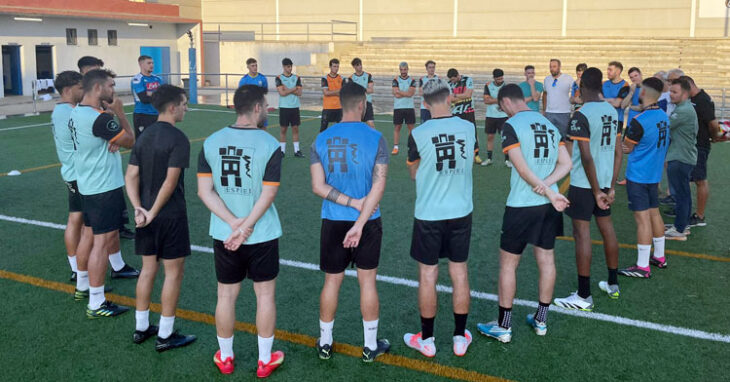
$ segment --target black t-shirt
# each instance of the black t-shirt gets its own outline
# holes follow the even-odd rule
[[[697,137],[697,147],[700,147],[710,149],[711,145],[710,129],[709,125],[711,121],[715,120],[715,106],[709,95],[702,89],[696,96],[690,98],[697,115],[699,127]]]
[[[181,130],[166,122],[158,121],[145,129],[145,133],[140,136],[132,149],[129,164],[139,166],[139,189],[142,207],[149,210],[153,205],[160,190],[166,178],[168,168],[182,168],[176,187],[167,203],[162,208],[157,217],[174,218],[186,216],[186,206],[184,194],[184,169],[189,167],[190,155],[190,144],[188,138]]]

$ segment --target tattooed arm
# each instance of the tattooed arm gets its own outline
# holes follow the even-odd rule
[[[360,211],[362,210],[363,200],[365,199],[355,199],[343,193],[326,183],[325,173],[321,163],[317,162],[310,165],[310,169],[312,182],[312,192],[322,198],[343,206],[352,207]]]

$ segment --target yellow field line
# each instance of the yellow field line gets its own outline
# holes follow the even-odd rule
[[[376,362],[438,376],[466,381],[491,382],[508,382],[509,380],[459,368],[439,364],[427,361],[391,354],[384,354],[376,359]],[[0,278],[71,294],[75,292],[75,286],[7,271],[0,269]],[[277,339],[296,344],[314,348],[316,339],[307,335],[281,330],[276,330],[275,335]],[[215,317],[209,314],[177,308],[176,317],[187,320],[215,326]],[[344,343],[335,343],[333,347],[335,352],[357,358],[362,357],[362,348]],[[131,297],[107,293],[105,298],[115,303],[127,306],[135,306],[135,300]],[[234,326],[236,330],[256,335],[257,331],[254,324],[236,321]],[[161,313],[161,305],[153,302],[150,306],[150,310],[157,313]]]
[[[669,249],[665,249],[665,253],[679,256],[693,258],[702,259],[721,262],[730,262],[730,258],[703,254],[694,253]],[[637,246],[634,244],[629,244],[619,243],[619,248],[632,249],[637,249]],[[555,239],[566,241],[574,241],[574,237],[559,236]],[[592,240],[592,244],[597,245],[604,245],[603,241],[597,240]]]

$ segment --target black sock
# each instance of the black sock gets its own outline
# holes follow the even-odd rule
[[[493,157],[493,151],[487,151],[487,159],[490,159],[490,161]]]
[[[422,334],[422,339],[424,340],[433,337],[434,325],[435,317],[428,318],[422,317],[421,316]]]
[[[617,269],[615,267],[614,269],[608,268],[608,284],[611,285],[618,285],[617,273]]]
[[[587,298],[591,296],[590,287],[590,276],[580,276],[579,274],[578,279],[578,295],[582,298]]]
[[[536,321],[542,322],[546,322],[548,312],[550,303],[546,303],[540,302],[539,303],[536,313],[534,317]]]
[[[468,314],[460,314],[454,313],[454,321],[455,323],[454,336],[465,336],[465,331]]]
[[[498,322],[499,326],[506,329],[511,328],[511,312],[512,308],[505,308],[501,306],[499,306],[499,317]]]

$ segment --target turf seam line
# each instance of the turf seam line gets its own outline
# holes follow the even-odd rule
[[[407,357],[393,354],[382,354],[375,361],[380,363],[447,378],[478,382],[509,382],[510,380],[488,375],[465,369]],[[0,269],[0,278],[18,282],[47,289],[71,294],[75,292],[75,287],[72,285],[7,271]],[[299,333],[276,329],[275,338],[282,341],[314,348],[316,339],[311,336]],[[215,326],[215,317],[210,314],[184,309],[177,309],[174,315],[178,318]],[[332,347],[335,352],[356,358],[362,358],[362,348],[350,344],[335,342]],[[122,305],[135,306],[135,299],[128,296],[106,293],[105,297],[110,301]],[[254,324],[235,320],[234,327],[237,331],[245,332],[257,336],[257,330]],[[150,303],[150,312],[161,313],[161,303]]]
[[[586,312],[570,310],[552,305],[551,311],[571,316],[585,318],[622,325],[646,329],[699,339],[719,342],[730,343],[730,335],[726,334],[706,332],[700,330],[656,323],[595,312]],[[0,219],[11,222],[28,224],[57,229],[65,230],[65,225],[0,215]],[[418,281],[379,274],[376,280],[386,283],[414,288],[418,288]],[[319,266],[315,264],[285,259],[280,259],[280,264],[291,267],[315,271],[319,271]],[[499,297],[494,294],[472,290],[470,293],[471,297],[481,300],[497,302]],[[515,298],[514,305],[537,308],[538,302]],[[191,251],[212,254],[213,248],[191,244]],[[436,284],[437,291],[444,293],[452,293],[452,287]],[[357,274],[355,270],[346,270],[345,275],[356,278]]]

